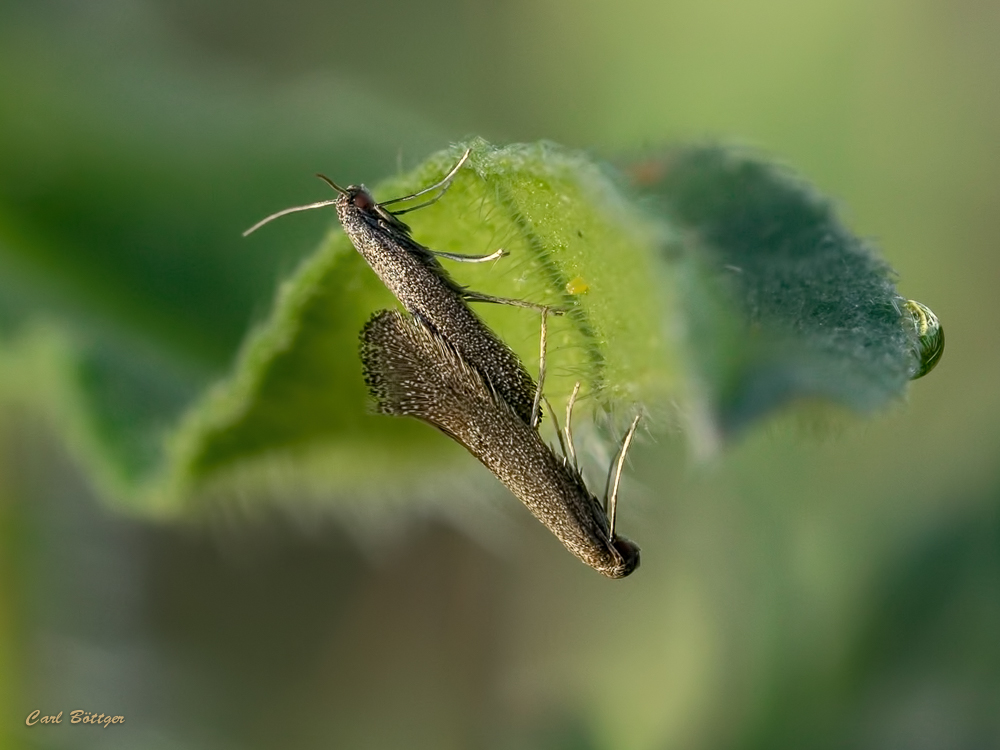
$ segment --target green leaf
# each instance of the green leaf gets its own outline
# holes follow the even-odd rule
[[[650,313],[662,304],[661,273],[649,251],[651,225],[622,202],[599,170],[582,158],[546,144],[497,149],[477,140],[467,169],[460,171],[445,199],[408,217],[415,237],[437,250],[480,255],[502,245],[511,255],[493,264],[462,265],[453,270],[457,279],[478,291],[567,307],[570,313],[550,320],[548,396],[556,401],[567,397],[577,379],[585,381],[591,404],[606,407],[622,402],[662,402],[668,392],[671,355],[660,324],[665,315]],[[467,457],[447,439],[418,423],[370,414],[357,353],[359,329],[374,311],[396,304],[342,233],[337,231],[282,289],[272,318],[249,339],[232,379],[221,384],[189,414],[172,444],[172,488],[166,507],[203,481],[227,476],[245,484],[257,482],[272,458],[298,473],[352,495],[386,484],[435,483]],[[477,309],[532,369],[538,366],[539,317],[528,310],[481,304]],[[420,170],[377,189],[382,200],[412,192],[438,180],[462,153],[455,149],[430,158]]]
[[[444,199],[407,216],[415,238],[435,250],[483,255],[503,246],[510,255],[490,264],[453,264],[456,281],[482,292],[566,307],[568,315],[550,318],[546,391],[558,415],[576,380],[583,383],[582,415],[608,415],[616,427],[642,408],[650,425],[662,425],[676,406],[706,405],[707,423],[721,436],[730,435],[795,397],[824,398],[867,411],[900,394],[916,368],[913,322],[902,315],[887,266],[837,222],[826,202],[798,180],[758,160],[720,149],[685,149],[632,170],[648,196],[637,201],[588,158],[547,143],[496,148],[478,139]],[[357,353],[359,331],[373,312],[397,304],[338,228],[282,284],[269,317],[249,333],[230,372],[206,389],[204,374],[137,342],[112,344],[113,335],[71,341],[58,327],[26,328],[11,347],[0,390],[29,392],[40,406],[56,403],[85,462],[106,493],[134,512],[163,516],[198,516],[237,498],[247,506],[278,499],[354,508],[394,496],[426,499],[454,496],[478,467],[456,444],[419,422],[371,414]],[[538,369],[539,317],[526,309],[477,304],[477,311],[524,360],[530,372]],[[430,158],[414,171],[376,186],[375,197],[384,201],[426,187],[448,171],[463,149],[457,146]],[[294,214],[244,240],[248,254],[284,224],[303,220]],[[49,374],[27,378],[10,374],[32,370]],[[311,201],[325,197],[319,182]]]
[[[736,434],[769,412],[795,400],[820,399],[866,413],[901,395],[908,381],[918,373],[916,354],[921,350],[911,320],[893,283],[893,272],[866,242],[853,235],[838,219],[829,201],[790,171],[739,150],[716,147],[690,147],[634,165],[630,174],[653,208],[663,213],[673,225],[674,235],[664,248],[683,296],[691,361],[706,403],[711,428],[723,437]]]

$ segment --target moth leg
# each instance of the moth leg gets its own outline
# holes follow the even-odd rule
[[[625,436],[615,462],[609,468],[608,480],[606,483],[605,510],[609,520],[609,538],[614,541],[615,535],[615,527],[617,504],[617,497],[621,475],[627,452],[642,414],[637,414]],[[611,482],[611,471],[614,467],[614,479],[609,496],[607,487]]]
[[[530,425],[533,429],[537,429],[540,415],[540,405],[544,383],[546,363],[547,333],[547,317],[549,310],[547,307],[542,307],[541,314],[540,353],[539,368],[539,372],[536,390],[531,413]]]
[[[574,467],[578,468],[572,432],[572,412],[580,390],[581,383],[577,380],[567,405],[565,425],[565,441],[568,448],[568,458],[571,460]]]
[[[493,261],[511,254],[503,248],[500,248],[493,253],[486,255],[468,255],[458,254],[441,251],[431,250],[430,252],[437,257],[458,262],[476,263]]]
[[[562,454],[567,464],[571,461],[567,450],[562,428],[560,426],[554,411],[548,399],[543,394],[542,399],[547,408],[553,423]]]
[[[556,315],[563,315],[566,311],[564,308],[551,306],[512,298],[498,297],[470,290],[463,290],[463,296],[467,301],[500,304],[531,309],[540,312],[544,311]]]
[[[472,148],[468,148],[463,154],[459,160],[451,170],[440,180],[436,183],[423,189],[411,194],[382,202],[377,205],[384,206],[410,200],[438,189],[442,190],[439,194],[430,200],[420,205],[399,211],[391,212],[394,215],[402,214],[428,206],[440,200],[450,187],[452,179],[459,170],[468,159]]]
[[[530,425],[533,429],[537,429],[540,416],[540,409],[545,375],[547,332],[547,314],[564,315],[567,309],[510,298],[496,297],[482,293],[464,289],[463,295],[466,300],[513,306],[535,310],[541,313],[542,319],[541,324],[539,376],[530,417]]]

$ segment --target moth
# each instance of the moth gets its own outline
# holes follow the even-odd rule
[[[519,358],[476,314],[467,303],[474,301],[512,305],[559,314],[562,310],[519,300],[491,296],[470,290],[458,284],[442,266],[438,258],[467,262],[481,262],[493,260],[505,254],[502,249],[490,255],[474,256],[433,251],[413,239],[410,227],[397,217],[440,200],[450,186],[454,177],[469,158],[470,150],[466,150],[461,158],[442,180],[413,194],[378,203],[364,185],[341,187],[325,176],[317,175],[338,192],[337,198],[282,210],[265,218],[245,232],[245,236],[278,217],[295,212],[334,205],[341,224],[354,246],[389,290],[409,313],[451,344],[466,362],[478,371],[511,407],[519,418],[530,425],[537,424],[539,413],[535,383]],[[437,195],[418,205],[390,212],[387,206],[420,197],[436,190]]]
[[[374,314],[362,331],[360,352],[365,380],[381,414],[413,417],[433,426],[461,444],[488,469],[579,559],[604,575],[615,579],[627,576],[639,566],[639,546],[615,532],[617,493],[624,459],[640,417],[635,418],[619,449],[613,481],[610,468],[604,502],[600,502],[587,487],[576,464],[569,418],[578,387],[571,398],[565,433],[570,447],[559,457],[541,437],[537,429],[525,421],[492,382],[466,360],[457,347],[419,318],[408,317],[393,309]]]

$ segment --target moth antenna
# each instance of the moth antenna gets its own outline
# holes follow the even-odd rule
[[[412,207],[395,211],[386,211],[394,216],[400,215],[421,209],[432,205],[440,200],[446,193],[450,186],[450,182],[449,185],[445,186],[438,195],[431,199]],[[406,200],[406,198],[401,199],[396,199],[379,205],[383,206],[387,203],[392,203],[398,200]]]
[[[345,196],[349,193],[346,189],[341,187],[325,175],[317,173],[316,176],[325,182],[340,194]]]
[[[242,233],[244,238],[270,222],[285,215],[297,212],[320,208],[332,205],[336,203],[336,199],[313,203],[306,205],[287,208],[277,212],[263,219]]]
[[[454,167],[440,180],[437,183],[412,194],[383,202],[380,205],[384,206],[412,199],[433,191],[443,187],[442,196],[450,186],[451,180],[468,159],[471,153],[471,148],[468,148]],[[438,196],[424,205],[428,205],[439,200],[441,196]],[[404,213],[403,210],[397,213]],[[415,208],[405,210],[415,210]]]

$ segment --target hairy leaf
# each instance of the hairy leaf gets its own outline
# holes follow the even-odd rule
[[[704,423],[724,438],[795,398],[823,398],[866,412],[901,394],[916,369],[914,326],[901,310],[888,267],[838,222],[827,202],[799,180],[763,161],[720,148],[689,148],[634,166],[629,172],[642,194],[638,200],[591,160],[550,144],[494,147],[478,139],[444,199],[406,216],[418,241],[438,251],[485,255],[502,246],[510,254],[492,263],[449,265],[456,281],[480,292],[562,306],[568,314],[549,319],[547,394],[558,415],[576,380],[584,383],[580,412],[606,416],[617,427],[641,408],[654,429],[681,407],[707,406]],[[24,327],[0,353],[8,374],[0,388],[33,394],[39,404],[58,391],[61,413],[94,476],[125,508],[154,515],[198,515],[237,498],[245,504],[289,497],[349,508],[379,497],[433,498],[457,494],[473,464],[451,441],[415,421],[372,415],[358,360],[358,333],[373,312],[397,304],[337,227],[281,285],[269,316],[249,333],[229,372],[206,388],[204,368],[192,367],[136,340],[99,329],[72,338],[55,327]],[[534,372],[538,367],[539,316],[526,309],[477,304],[476,309]],[[463,148],[455,147],[429,158],[416,170],[376,186],[375,198],[386,201],[433,184],[455,163]],[[265,227],[244,242],[249,255],[282,225],[303,220],[297,214]],[[50,373],[44,378],[15,378],[18,364]],[[328,196],[317,182],[312,201]]]
[[[797,399],[823,399],[868,412],[898,396],[917,371],[915,330],[893,283],[893,272],[864,241],[853,235],[838,219],[829,201],[787,170],[735,149],[693,146],[635,165],[630,173],[655,210],[661,211],[672,224],[673,234],[664,249],[678,281],[683,298],[692,368],[697,372],[713,428],[724,436],[736,433],[775,408]]]

